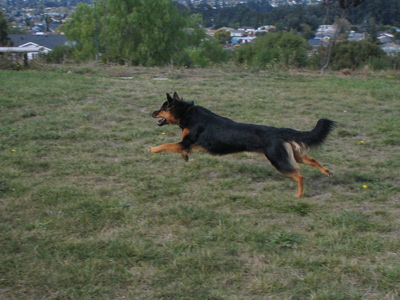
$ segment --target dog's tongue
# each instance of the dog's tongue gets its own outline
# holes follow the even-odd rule
[[[166,119],[164,118],[162,118],[158,120],[157,123],[158,126],[162,126],[166,123]]]

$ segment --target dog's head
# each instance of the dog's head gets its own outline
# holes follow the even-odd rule
[[[153,118],[160,118],[157,123],[158,126],[162,126],[168,124],[175,125],[179,125],[183,115],[192,105],[193,107],[193,102],[187,102],[183,101],[175,91],[172,97],[168,92],[167,95],[167,101],[165,101],[159,110],[153,112],[152,115]]]

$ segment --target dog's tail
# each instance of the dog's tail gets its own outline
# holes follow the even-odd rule
[[[310,131],[296,131],[291,138],[293,139],[287,142],[293,142],[297,144],[302,148],[310,148],[315,147],[321,145],[325,141],[329,134],[334,128],[336,123],[333,121],[326,119],[320,119],[317,123],[314,129]]]
[[[326,139],[330,132],[334,129],[335,125],[335,122],[328,119],[320,119],[317,123],[314,129],[305,133],[302,137],[302,142],[308,146],[308,147],[312,147],[321,145]]]

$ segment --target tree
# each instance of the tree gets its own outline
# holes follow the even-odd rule
[[[198,47],[201,43],[206,37],[206,34],[204,29],[203,22],[202,18],[200,14],[192,14],[191,16],[187,18],[186,39],[186,44],[192,47]]]
[[[168,63],[177,52],[182,52],[185,44],[185,33],[184,28],[187,23],[171,0],[104,0],[100,3],[94,2],[94,8],[84,4],[79,5],[64,28],[68,40],[76,43],[76,57],[84,59],[94,59],[97,53],[106,53],[107,58],[115,62],[148,65],[159,65]]]
[[[264,68],[270,65],[279,64],[286,67],[294,66],[297,67],[302,67],[306,65],[307,59],[307,44],[305,39],[298,35],[291,32],[288,33],[284,32],[278,33],[270,33],[264,36],[258,37],[254,42],[254,43],[241,46],[237,51],[237,61],[243,64],[250,65],[257,68]]]
[[[73,43],[75,47],[74,50],[74,57],[78,60],[89,60],[95,58],[95,33],[94,12],[92,8],[86,4],[79,4],[76,8],[75,12],[71,15],[71,19],[67,22],[63,28],[66,34],[67,39]]]
[[[373,17],[369,19],[368,26],[367,28],[369,36],[369,40],[373,43],[377,43],[378,42],[377,33],[376,22],[374,18]]]
[[[371,59],[377,59],[382,58],[386,56],[384,52],[380,48],[378,45],[369,42],[365,40],[361,41],[343,41],[337,44],[333,51],[331,60],[332,68],[336,70],[339,70],[347,68],[353,70],[363,66],[369,63]]]
[[[2,10],[0,8],[0,46],[7,46],[10,44],[10,40],[8,36],[8,23],[4,15]]]
[[[50,32],[50,26],[52,22],[52,18],[49,16],[51,15],[45,14],[44,15],[42,18],[43,23],[45,23],[45,30],[46,32]]]
[[[231,35],[229,31],[222,29],[215,32],[214,37],[220,44],[225,45],[227,43],[231,41]]]
[[[367,0],[323,0],[324,4],[327,6],[328,10],[330,6],[336,2],[339,2],[339,7],[341,10],[341,15],[338,23],[336,27],[336,30],[334,36],[330,42],[327,49],[326,53],[325,60],[322,65],[321,72],[321,74],[324,74],[327,69],[328,69],[332,53],[332,50],[337,40],[339,34],[341,30],[341,28],[348,13],[351,9],[356,7],[366,1]]]

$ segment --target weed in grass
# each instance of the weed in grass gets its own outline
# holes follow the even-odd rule
[[[8,181],[6,179],[0,178],[0,197],[2,196],[9,191],[10,191],[10,187]]]
[[[286,204],[280,205],[277,207],[277,211],[284,213],[290,213],[290,212],[298,214],[301,216],[305,216],[309,214],[312,210],[312,205],[306,202],[300,202],[299,200],[299,202],[291,204]]]
[[[293,233],[281,232],[275,232],[267,238],[268,243],[272,244],[272,245],[281,249],[290,249],[295,248],[297,244],[301,243],[301,239],[297,234]]]
[[[293,249],[297,247],[297,245],[301,243],[302,239],[298,235],[294,233],[281,231],[270,232],[266,232],[260,231],[262,232],[254,232],[247,238],[254,243],[258,249],[263,250],[284,250]]]

